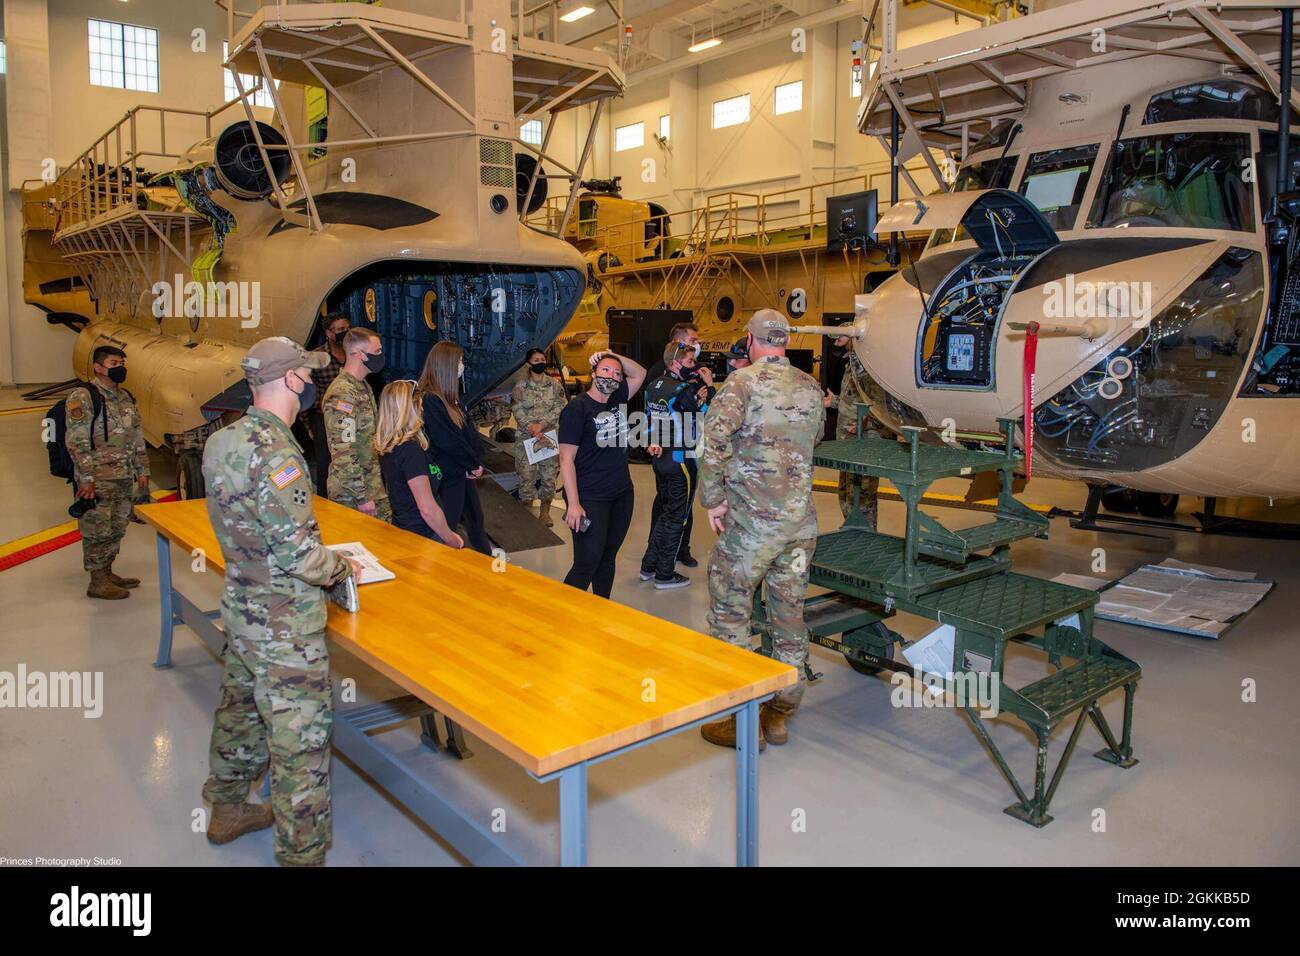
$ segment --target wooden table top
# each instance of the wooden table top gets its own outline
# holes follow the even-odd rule
[[[337,643],[534,774],[546,775],[797,683],[797,672],[790,666],[512,565],[496,573],[492,558],[467,549],[456,551],[319,497],[313,501],[325,544],[361,541],[397,578],[359,587],[360,611],[353,615],[330,603],[327,633]],[[223,560],[202,499],[138,506],[136,511],[160,532],[188,550],[204,548],[208,567],[223,568]]]

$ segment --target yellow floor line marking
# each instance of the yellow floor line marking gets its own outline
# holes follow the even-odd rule
[[[29,407],[0,410],[0,417],[39,412],[48,412],[52,406],[41,406],[39,407]]]
[[[24,550],[49,540],[69,533],[77,529],[77,520],[69,520],[59,525],[30,534],[0,545],[0,558],[6,557],[11,554]]]

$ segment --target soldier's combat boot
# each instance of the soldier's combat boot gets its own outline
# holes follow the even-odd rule
[[[270,804],[255,804],[245,802],[237,804],[229,803],[221,803],[213,804],[212,813],[207,831],[207,838],[209,842],[217,845],[229,843],[243,834],[270,827],[273,823],[273,813]]]
[[[90,582],[86,593],[88,597],[102,599],[115,600],[129,597],[129,591],[117,585],[111,578],[107,569],[91,571]]]
[[[766,741],[770,741],[774,745],[783,745],[788,742],[788,731],[786,725],[786,715],[775,710],[765,703],[760,708],[760,721],[763,737]]]
[[[717,746],[735,749],[736,743],[736,718],[734,714],[722,720],[701,725],[701,736],[707,741]],[[762,732],[760,722],[759,745],[759,751],[766,750],[766,741]]]
[[[539,515],[543,526],[550,528],[554,523],[551,514],[551,501],[541,500],[539,503]]]
[[[129,589],[133,589],[139,586],[141,582],[137,578],[119,576],[115,573],[110,565],[107,570],[108,576],[111,582],[120,588]]]

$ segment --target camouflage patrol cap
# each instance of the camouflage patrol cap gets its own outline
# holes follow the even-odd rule
[[[785,317],[775,310],[769,309],[760,309],[753,314],[746,327],[747,332],[754,336],[755,341],[763,344],[775,346],[783,346],[789,342],[790,327]]]
[[[329,355],[322,351],[309,352],[288,337],[276,336],[263,339],[249,348],[241,362],[247,381],[252,385],[263,385],[281,378],[289,371],[303,367],[322,368],[329,364]]]

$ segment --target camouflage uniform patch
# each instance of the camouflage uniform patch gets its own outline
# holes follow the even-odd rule
[[[367,501],[375,501],[377,518],[391,523],[392,514],[374,444],[376,409],[370,386],[341,369],[321,401],[331,459],[327,479],[327,494],[330,500],[355,509]]]
[[[531,436],[528,426],[533,423],[541,423],[543,433],[557,428],[559,416],[566,404],[563,386],[549,374],[539,380],[530,373],[512,389],[511,407],[517,426],[514,456],[516,471],[520,481],[519,499],[526,503],[538,498],[548,507],[555,496],[559,464],[558,456],[533,464],[529,464],[523,442]]]
[[[826,420],[821,389],[812,377],[790,365],[785,357],[770,356],[730,375],[713,400],[703,425],[699,449],[699,495],[706,510],[726,501],[729,507],[722,532],[708,563],[708,583],[711,604],[708,619],[711,635],[740,647],[752,647],[751,620],[755,590],[766,582],[769,625],[776,658],[799,668],[799,683],[778,693],[770,706],[789,715],[797,709],[804,690],[803,664],[807,657],[808,635],[803,618],[803,604],[817,532],[813,493],[813,450]]]
[[[108,568],[116,558],[130,518],[137,481],[150,473],[139,411],[124,387],[106,388],[97,382],[71,390],[66,403],[66,446],[74,465],[74,479],[78,484],[93,480],[98,503],[77,521],[82,538],[83,567],[91,572]],[[102,414],[95,416],[90,388],[97,389],[103,400]]]
[[[346,560],[323,546],[312,507],[306,463],[288,427],[273,414],[253,406],[247,416],[213,435],[206,444],[203,463],[208,513],[227,565],[220,612],[227,641],[220,704],[215,716],[210,751],[210,775],[202,794],[213,803],[241,803],[250,785],[270,759],[276,856],[287,863],[321,862],[330,838],[329,744],[332,727],[332,704],[328,654],[324,633],[327,614],[323,588],[339,582],[351,572]]]

